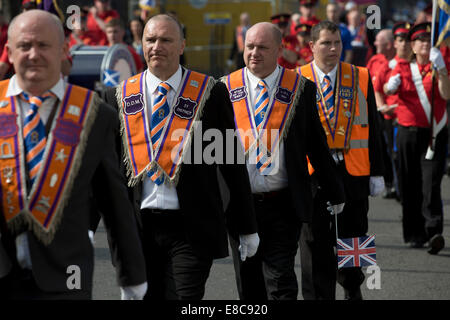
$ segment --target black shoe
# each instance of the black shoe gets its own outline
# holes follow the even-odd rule
[[[429,244],[430,249],[428,251],[429,254],[437,254],[440,250],[444,248],[445,244],[445,241],[442,235],[438,234],[436,234],[430,239]]]
[[[345,296],[344,297],[345,300],[354,301],[363,300],[363,299],[360,287],[355,288],[357,289],[350,289],[352,290],[346,289],[344,289]]]

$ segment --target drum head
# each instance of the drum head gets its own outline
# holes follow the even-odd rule
[[[129,50],[127,46],[122,44],[116,44],[108,49],[105,54],[102,61],[101,68],[101,77],[103,85],[108,86],[116,86],[121,82],[126,79],[136,74],[136,68],[133,57]]]

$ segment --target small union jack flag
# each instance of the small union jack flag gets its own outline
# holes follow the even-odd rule
[[[355,238],[337,239],[337,246],[338,268],[355,267],[362,267],[372,265],[376,265],[376,257],[375,238],[375,234],[370,236],[360,237]]]

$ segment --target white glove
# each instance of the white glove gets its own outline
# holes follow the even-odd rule
[[[93,247],[95,245],[94,234],[95,236],[94,231],[90,230],[88,230],[88,234],[90,241]]]
[[[143,300],[143,298],[147,290],[148,286],[147,287],[147,282],[145,282],[139,285],[123,287],[120,287],[121,295],[121,300]]]
[[[327,209],[330,213],[332,215],[338,214],[342,212],[344,208],[345,203],[341,203],[336,205],[332,205],[328,200],[327,205]]]
[[[430,55],[429,58],[433,65],[436,70],[440,70],[444,68],[446,68],[446,63],[445,65],[444,59],[441,52],[438,48],[433,47],[430,51]]]
[[[386,87],[388,91],[396,91],[400,85],[401,83],[401,77],[400,73],[399,73],[395,75],[390,77],[386,86]]]
[[[254,234],[243,235],[239,235],[240,244],[239,249],[241,256],[241,260],[244,261],[246,260],[246,257],[251,257],[255,255],[257,251],[259,244],[260,240],[258,234],[256,233],[252,233]]]
[[[376,176],[374,177],[370,177],[369,186],[370,184],[370,195],[373,197],[375,197],[381,194],[385,188],[384,178],[381,176]]]

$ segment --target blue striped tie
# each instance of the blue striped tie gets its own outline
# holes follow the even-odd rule
[[[258,132],[262,129],[265,116],[269,103],[269,96],[267,88],[265,82],[261,79],[258,84],[260,91],[255,101],[256,101],[254,106],[255,112],[255,122]],[[271,160],[269,156],[268,158],[267,152],[264,152],[263,148],[260,147],[260,142],[258,139],[257,148],[257,155],[256,159],[257,163],[257,168],[261,174],[265,175],[269,175],[272,169],[271,164]]]
[[[255,113],[255,121],[257,129],[258,131],[261,128],[269,102],[269,97],[266,85],[264,81],[260,80],[258,84],[258,88],[260,89],[260,92],[255,101],[254,107]]]
[[[23,134],[24,138],[24,143],[26,155],[26,160],[30,181],[30,186],[32,186],[35,180],[40,168],[46,144],[46,130],[44,124],[40,118],[38,110],[44,101],[53,95],[49,92],[41,96],[35,96],[29,97],[29,95],[23,92],[20,97],[30,104],[30,109],[24,120]]]
[[[330,120],[334,120],[334,103],[333,90],[330,77],[327,75],[325,75],[323,80],[322,87],[322,94],[324,98],[324,100],[326,104],[327,113]]]
[[[158,86],[158,94],[153,104],[151,122],[151,139],[153,148],[154,156],[156,156],[156,150],[159,146],[161,142],[161,135],[167,118],[170,112],[170,110],[167,99],[167,95],[170,89],[170,87],[167,83],[163,82]],[[151,179],[154,182],[158,185],[161,185],[164,181],[164,177],[161,171],[156,169],[152,169],[154,170],[149,171],[148,175]]]

